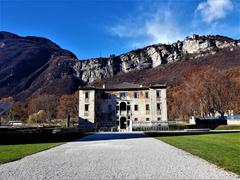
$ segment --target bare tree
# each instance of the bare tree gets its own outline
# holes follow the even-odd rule
[[[56,109],[55,109],[58,102],[57,97],[54,95],[42,94],[44,95],[39,95],[29,101],[28,106],[28,114],[30,115],[39,112],[41,110],[45,111],[47,120],[49,121],[50,120],[54,117],[56,113]]]
[[[77,117],[78,111],[78,92],[75,93],[70,95],[64,95],[60,97],[59,102],[57,108],[57,113],[58,117],[62,118],[66,118],[68,114],[69,115],[73,117]]]
[[[226,73],[219,70],[212,68],[205,67],[201,68],[192,68],[184,73],[183,83],[173,88],[169,92],[169,96],[170,116],[174,117],[187,118],[192,115],[197,115],[202,117],[214,115],[217,112],[223,116],[226,111],[230,110],[234,110],[239,113],[240,109],[240,84],[235,81]]]

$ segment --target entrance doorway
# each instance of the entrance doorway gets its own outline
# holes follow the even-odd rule
[[[126,111],[126,103],[125,102],[121,102],[120,105],[120,111]]]
[[[120,129],[126,129],[126,117],[121,117],[120,120]]]

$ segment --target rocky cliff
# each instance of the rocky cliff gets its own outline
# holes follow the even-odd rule
[[[113,57],[107,58],[100,58],[80,61],[75,64],[74,69],[78,77],[86,84],[90,83],[98,79],[108,78],[121,72],[126,73],[132,71],[153,68],[157,67],[157,66],[182,60],[186,60],[193,59],[210,55],[215,54],[222,50],[227,48],[232,51],[239,50],[238,47],[240,47],[240,41],[225,37],[221,36],[203,36],[193,35],[192,37],[188,37],[183,41],[179,41],[170,45],[162,44],[158,44],[149,46],[142,49],[137,49],[121,55]]]
[[[163,44],[159,44],[148,46],[142,49],[135,50],[116,56],[112,56],[108,58],[98,58],[86,60],[78,60],[74,54],[61,48],[57,45],[49,40],[42,38],[29,36],[27,37],[21,37],[11,33],[4,32],[0,32],[0,97],[7,96],[14,96],[20,99],[24,99],[39,93],[45,93],[61,95],[65,93],[70,93],[76,91],[79,85],[80,87],[98,80],[109,78],[113,76],[135,71],[141,73],[141,71],[158,67],[165,67],[168,63],[173,64],[180,61],[188,61],[205,57],[212,57],[226,49],[234,53],[239,51],[240,41],[221,36],[202,36],[194,35],[183,40],[169,45]],[[165,76],[171,76],[169,73]]]

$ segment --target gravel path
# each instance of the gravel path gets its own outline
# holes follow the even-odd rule
[[[0,166],[0,179],[6,180],[11,179],[22,180],[31,179],[230,179],[237,178],[236,174],[229,173],[201,159],[158,140],[153,138],[146,137],[140,133],[99,133],[97,134],[85,137],[79,141],[67,143],[63,145],[29,156],[17,161],[5,164]]]

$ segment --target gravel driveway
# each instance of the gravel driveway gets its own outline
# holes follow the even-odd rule
[[[30,179],[223,179],[236,178],[237,176],[227,172],[201,159],[167,144],[156,139],[147,137],[140,133],[98,133],[98,134],[87,136],[78,141],[72,142],[29,156],[17,161],[5,164],[0,166],[0,179],[6,180],[9,179],[23,180]]]

